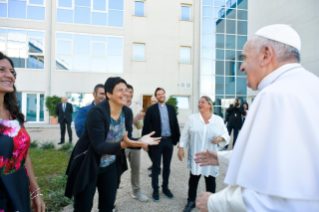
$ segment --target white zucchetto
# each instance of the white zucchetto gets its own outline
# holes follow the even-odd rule
[[[291,27],[287,25],[283,24],[276,24],[274,25],[270,25],[262,28],[255,33],[255,35],[263,37],[281,43],[291,46],[295,48],[300,52],[301,48],[301,41],[299,36],[297,32]]]

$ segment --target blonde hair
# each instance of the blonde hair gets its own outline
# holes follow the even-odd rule
[[[206,96],[202,96],[201,98],[203,98],[207,101],[210,106],[211,104],[210,112],[213,113],[214,112],[213,103],[213,102],[210,97]]]

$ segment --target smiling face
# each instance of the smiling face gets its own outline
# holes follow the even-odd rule
[[[0,92],[5,94],[6,93],[10,93],[14,91],[13,86],[13,85],[15,81],[14,74],[15,72],[9,61],[7,59],[4,59],[0,60]]]
[[[116,85],[113,90],[113,94],[111,94],[107,92],[106,94],[108,98],[108,101],[113,103],[119,106],[123,107],[127,102],[128,91],[127,87],[125,83],[121,82]]]
[[[128,90],[127,101],[126,106],[130,107],[132,103],[133,95],[133,89],[129,88],[126,90]]]
[[[200,113],[204,113],[209,112],[212,106],[209,104],[205,98],[200,98],[199,102],[198,103],[198,108],[200,112]]]
[[[98,92],[93,92],[94,100],[95,104],[97,104],[105,100],[106,98],[105,93],[105,89],[101,87],[99,87],[97,91]]]
[[[165,102],[166,96],[164,90],[158,90],[156,93],[156,97],[159,103],[163,104]]]

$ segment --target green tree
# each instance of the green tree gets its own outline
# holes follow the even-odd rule
[[[47,95],[45,104],[46,106],[48,112],[49,110],[49,115],[55,118],[58,116],[56,115],[55,111],[57,104],[61,102],[61,97],[59,97],[55,95],[51,97]]]
[[[172,105],[175,109],[176,111],[177,116],[178,114],[178,105],[177,107],[178,103],[178,102],[176,98],[172,96],[170,96],[168,100],[167,99],[166,104]]]

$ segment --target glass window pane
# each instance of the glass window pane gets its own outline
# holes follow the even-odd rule
[[[203,16],[213,17],[213,8],[211,7],[203,6]]]
[[[108,26],[107,25],[107,14],[105,13],[100,13],[92,12],[92,25]]]
[[[89,71],[90,69],[90,55],[88,54],[74,54],[74,58],[73,56],[74,62],[74,70],[79,71]]]
[[[210,94],[212,93],[212,85],[213,87],[212,77],[203,76],[201,77],[200,86],[200,91],[201,93]]]
[[[226,29],[226,33],[231,34],[236,34],[236,21],[234,20],[226,20],[226,25],[227,25]]]
[[[135,1],[135,15],[138,16],[145,16],[145,10],[144,12],[145,7],[145,3],[140,1]]]
[[[222,34],[217,34],[215,35],[216,39],[216,45],[215,43],[216,47],[217,48],[224,48],[224,35]]]
[[[69,23],[73,23],[73,10],[63,9],[57,9],[57,22]]]
[[[29,6],[28,7],[28,18],[26,19],[36,20],[40,20],[44,21],[45,19],[45,7]]]
[[[73,70],[73,58],[71,57],[65,57],[57,56],[56,65],[56,70]]]
[[[234,95],[235,93],[235,77],[225,77],[226,93],[224,94],[229,95]]]
[[[93,0],[93,10],[104,11],[106,11],[106,1],[108,0]]]
[[[9,12],[9,18],[13,18],[26,19],[26,6],[27,2],[25,1],[10,0],[8,1],[9,5],[8,14]]]
[[[72,53],[72,42],[70,41],[58,40],[57,43],[57,54],[62,55],[72,55],[73,51]]]
[[[106,73],[107,69],[107,59],[103,59],[93,58],[91,60],[91,72],[101,72]]]
[[[123,27],[123,13],[124,12],[120,11],[109,10],[109,17],[108,26],[121,27]]]
[[[106,57],[106,44],[104,43],[92,43],[92,56],[95,57]]]
[[[236,4],[237,0],[226,0],[226,7],[235,8],[236,8]]]
[[[229,19],[236,19],[236,10],[234,9],[227,9],[226,12],[226,18]]]
[[[244,20],[248,20],[248,12],[243,10],[238,10],[237,13],[237,19]]]
[[[242,50],[244,45],[247,41],[247,36],[237,36],[237,48],[238,50]]]
[[[82,7],[75,7],[74,9],[75,15],[74,19],[74,23],[85,24],[90,24],[90,20],[91,12],[90,8]]]
[[[214,19],[216,29],[215,32],[218,33],[225,33],[225,24],[226,20],[224,19]]]
[[[247,91],[247,85],[246,85],[247,83],[246,78],[242,78],[238,77],[236,78],[237,80],[236,91],[237,95],[246,95]]]
[[[44,69],[44,56],[29,55],[27,62],[27,68],[34,69]]]
[[[16,49],[10,49],[8,48],[7,52],[7,56],[13,61],[15,69],[16,68],[25,68],[25,63],[27,55],[26,54],[26,50],[20,49],[22,50]]]
[[[216,52],[216,59],[220,60],[224,60],[224,50],[217,49],[215,50]]]
[[[225,7],[225,0],[214,0],[214,6],[223,7]]]
[[[73,34],[60,33],[56,33],[56,38],[66,39],[70,39],[73,40]]]
[[[233,35],[226,35],[226,49],[235,49],[235,36]]]
[[[247,9],[248,7],[248,0],[242,0],[237,6],[238,9]]]
[[[235,76],[236,69],[235,62],[236,61],[225,61],[225,67],[226,67],[225,71],[225,75]]]
[[[134,51],[133,49],[134,53],[133,54],[135,55],[133,56],[134,60],[139,61],[144,61],[145,59],[145,45],[134,45]]]
[[[123,38],[111,37],[109,37],[108,40],[107,54],[110,55],[123,55],[124,48],[123,45]]]
[[[44,38],[45,33],[44,32],[36,31],[27,31],[27,35],[29,36],[36,37],[43,37]]]
[[[221,18],[225,18],[225,8],[214,7],[214,17]]]
[[[123,56],[121,56],[109,55],[108,58],[108,63],[107,72],[110,73],[123,73]]]
[[[44,0],[29,0],[29,4],[33,4],[44,5]]]
[[[206,5],[213,6],[213,0],[203,0],[203,5]]]
[[[0,17],[7,17],[7,4],[5,3],[0,3]]]
[[[205,60],[203,59],[201,63],[201,75],[212,75],[214,71],[213,65],[213,61],[209,60]]]
[[[224,77],[217,77],[216,75],[215,80],[215,94],[224,95]]]
[[[237,31],[238,29],[238,34],[245,35],[247,35],[247,21],[237,21],[238,28]]]
[[[214,104],[218,106],[222,105],[222,102],[223,96],[215,96],[215,100],[212,100],[216,103]]]
[[[226,51],[226,60],[235,60],[235,51],[227,50]]]
[[[215,61],[216,65],[216,75],[224,75],[224,61]]]
[[[73,8],[72,7],[72,0],[59,0],[58,2],[58,6],[61,7]]]
[[[44,121],[44,94],[40,94],[40,114],[39,121]]]
[[[212,34],[204,33],[202,35],[202,47],[207,48],[212,48],[213,46],[213,36]]]
[[[29,38],[28,41],[28,53],[36,53],[43,54],[44,46],[44,39],[36,38]]]
[[[29,121],[38,121],[36,120],[37,112],[37,94],[27,94],[27,100],[26,115],[26,119]]]
[[[8,30],[8,34],[7,53],[9,57],[13,60],[15,68],[25,68],[25,63],[27,55],[26,54],[26,31],[20,30]]]
[[[5,29],[0,29],[0,51],[4,53],[5,53],[6,49],[5,47],[7,34],[7,30]]]
[[[101,36],[91,36],[91,41],[98,41],[107,42],[107,37]]]
[[[90,36],[88,35],[81,35],[75,34],[74,37],[74,53],[85,53],[89,54],[90,52]]]
[[[91,5],[91,0],[74,0],[74,5],[77,6],[81,6],[90,7]]]
[[[245,76],[245,72],[241,72],[240,69],[240,68],[242,64],[242,62],[236,62],[236,66],[237,66],[236,72],[237,76]]]
[[[190,48],[180,48],[180,62],[183,63],[190,63]]]
[[[214,59],[215,58],[215,54],[213,50],[214,49],[202,49],[202,56],[201,54],[202,58],[209,59]]]
[[[216,115],[222,117],[220,118],[224,118],[223,109],[222,107],[214,106],[213,109],[214,107],[213,111],[214,109],[213,113]]]
[[[124,10],[124,5],[123,1],[125,0],[109,0],[109,9],[122,10]]]
[[[205,32],[213,32],[213,19],[211,18],[203,17],[202,24],[202,31]]]
[[[190,21],[190,7],[186,6],[182,6],[181,9],[181,20]]]
[[[175,97],[177,101],[177,105],[179,109],[189,109],[189,97],[183,96],[173,96]]]

